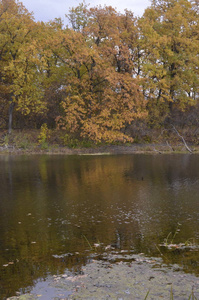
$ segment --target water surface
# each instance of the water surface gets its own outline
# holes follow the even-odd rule
[[[170,232],[170,243],[177,229],[180,229],[172,242],[178,244],[188,240],[197,245],[199,244],[199,155],[141,155],[82,156],[0,156],[0,299],[14,295],[18,291],[22,293],[28,291],[38,278],[44,278],[48,275],[64,273],[66,268],[75,272],[79,271],[82,265],[89,261],[95,250],[94,244],[103,244],[103,249],[111,247],[117,251],[126,250],[135,253],[143,253],[149,256],[162,256],[166,263],[177,263],[181,265],[185,272],[199,274],[198,260],[199,256],[197,249],[188,251],[166,251],[158,245],[163,242]]]

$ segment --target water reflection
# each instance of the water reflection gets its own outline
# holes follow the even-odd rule
[[[149,255],[159,255],[157,247],[170,232],[174,233],[179,222],[181,223],[181,230],[176,237],[176,242],[181,242],[193,237],[198,243],[199,235],[199,203],[198,199],[199,189],[199,161],[197,155],[159,155],[91,156],[42,156],[0,156],[0,263],[0,297],[8,297],[21,288],[24,292],[26,287],[32,285],[37,278],[52,274],[62,273],[66,267],[76,270],[89,258],[89,244],[102,242],[104,246],[111,245],[117,249],[126,249],[138,253],[143,252]],[[168,261],[182,263],[186,271],[198,273],[198,267],[196,263],[198,256],[197,252],[179,254],[175,253],[163,253]]]

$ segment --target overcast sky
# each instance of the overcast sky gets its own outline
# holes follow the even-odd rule
[[[65,21],[65,14],[67,14],[70,7],[76,7],[82,0],[21,0],[26,8],[31,12],[33,12],[36,21],[44,21],[44,22],[61,17]],[[85,3],[90,3],[90,7],[96,6],[100,4],[103,6],[105,5],[110,5],[115,8],[116,8],[118,12],[122,12],[126,8],[134,12],[135,16],[141,16],[146,8],[150,5],[150,0],[100,0],[102,1],[96,0],[89,0]]]

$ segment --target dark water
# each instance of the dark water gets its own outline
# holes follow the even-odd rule
[[[173,242],[180,243],[189,240],[197,246],[199,242],[199,155],[146,155],[88,156],[0,156],[0,299],[15,295],[15,291],[26,292],[38,278],[44,278],[50,274],[61,274],[67,268],[74,271],[78,271],[82,265],[88,261],[92,253],[91,248],[96,243],[100,243],[105,247],[110,245],[117,250],[128,250],[135,253],[143,253],[150,256],[160,256],[160,249],[159,244],[163,242],[171,231],[170,238],[175,234],[177,228],[180,229]],[[183,267],[184,271],[199,274],[198,262],[199,254],[197,247],[188,251],[171,251],[161,250],[166,263],[178,263]]]

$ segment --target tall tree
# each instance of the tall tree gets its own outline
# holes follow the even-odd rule
[[[54,20],[47,23],[41,23],[39,27],[39,34],[37,39],[39,44],[41,48],[41,56],[45,63],[43,67],[44,78],[43,79],[43,85],[44,97],[46,104],[46,112],[42,116],[43,121],[49,125],[47,126],[54,127],[55,125],[55,121],[56,117],[60,114],[61,109],[60,104],[66,95],[65,89],[67,85],[67,80],[69,73],[67,66],[67,60],[68,54],[64,50],[63,43],[66,36],[64,27],[61,19],[58,18]]]
[[[14,107],[23,114],[25,115],[43,110],[45,106],[42,98],[43,94],[41,83],[43,74],[41,70],[44,62],[41,58],[40,51],[36,38],[37,38],[37,27],[32,16],[25,8],[22,3],[11,0],[2,0],[0,3],[0,74],[1,88],[4,92],[4,96],[7,100],[9,104],[9,133],[11,133],[13,112]]]
[[[149,100],[149,106],[151,114],[156,113],[158,119],[162,113],[163,118],[167,115],[176,107],[181,110],[185,110],[190,105],[194,105],[198,99],[199,93],[199,73],[198,69],[199,61],[199,50],[198,27],[199,16],[196,7],[189,0],[153,0],[150,8],[146,9],[143,17],[140,21],[142,46],[144,54],[144,63],[142,67],[142,75],[145,79],[144,90],[145,97]]]
[[[132,138],[124,134],[124,128],[136,118],[145,116],[144,104],[144,100],[140,91],[138,81],[135,77],[135,73],[132,61],[132,53],[128,39],[128,32],[132,26],[125,29],[127,15],[124,17],[116,12],[112,7],[95,7],[86,12],[87,19],[87,23],[79,32],[70,31],[70,35],[65,40],[65,48],[70,56],[67,56],[67,65],[72,70],[70,80],[68,81],[67,96],[62,104],[64,109],[65,115],[57,119],[60,125],[65,125],[70,131],[79,132],[81,136],[97,141],[114,141],[119,140],[123,141],[132,140]],[[129,16],[129,21],[133,19]]]

